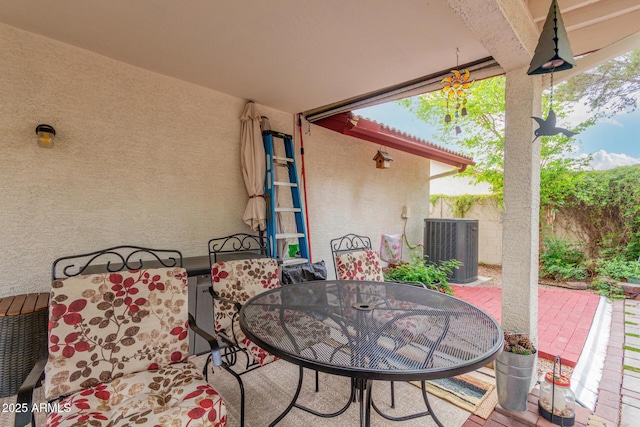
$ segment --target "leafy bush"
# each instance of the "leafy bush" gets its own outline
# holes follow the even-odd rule
[[[421,283],[432,289],[451,295],[453,295],[453,291],[447,280],[448,276],[463,264],[459,261],[454,259],[446,261],[443,261],[439,264],[431,263],[421,258],[419,252],[413,252],[411,260],[389,268],[384,274],[385,280],[392,281],[414,283]]]
[[[557,281],[574,279],[577,280],[584,280],[589,276],[588,272],[584,264],[587,258],[580,246],[563,239],[553,237],[545,238],[543,245],[544,249],[540,256],[542,264],[540,270],[543,277],[550,277]]]
[[[611,278],[603,275],[596,277],[596,279],[592,282],[592,286],[598,294],[606,296],[613,299],[625,298],[624,291],[621,287],[617,285],[617,280]]]
[[[608,260],[604,260],[602,259],[598,260],[595,270],[598,274],[609,277],[617,281],[627,278],[634,277],[640,277],[640,261],[628,261],[620,257],[619,257]]]
[[[557,265],[551,265],[546,268],[544,272],[546,277],[553,277],[554,280],[559,281],[565,281],[573,279],[576,280],[586,280],[589,276],[588,271],[582,267],[568,267]]]
[[[581,177],[576,186],[566,198],[563,205],[557,207],[565,214],[574,218],[584,236],[584,241],[588,243],[589,256],[609,258],[620,256],[628,260],[637,259],[640,255],[640,186],[640,165],[634,165],[602,171],[581,172]]]

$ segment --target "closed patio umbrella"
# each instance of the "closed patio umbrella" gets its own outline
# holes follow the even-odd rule
[[[255,231],[264,231],[266,228],[266,206],[264,196],[264,189],[266,168],[265,163],[265,154],[260,125],[260,116],[256,111],[254,102],[248,102],[241,116],[241,165],[243,176],[249,199],[243,215],[244,222]]]

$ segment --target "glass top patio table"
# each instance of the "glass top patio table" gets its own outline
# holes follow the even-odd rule
[[[483,311],[459,299],[417,286],[386,282],[352,281],[317,281],[285,286],[267,291],[250,299],[240,311],[240,326],[250,340],[272,354],[300,366],[328,373],[370,380],[405,381],[427,380],[454,376],[480,368],[496,358],[502,349],[503,333],[497,322]]]

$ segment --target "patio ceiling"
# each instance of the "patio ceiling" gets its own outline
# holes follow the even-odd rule
[[[474,14],[479,10],[486,15],[474,21],[490,27],[509,0],[474,0],[407,0],[401,1],[339,0],[205,1],[177,2],[173,0],[68,0],[62,1],[6,0],[0,3],[0,22],[92,51],[127,63],[291,113],[309,111],[391,87],[402,87],[405,82],[419,82],[429,75],[434,82],[440,73],[446,73],[456,65],[456,48],[460,49],[459,64],[494,58],[505,68],[504,57],[513,54],[500,43],[485,48],[477,36],[479,28],[468,29],[470,18],[462,19],[467,9]],[[640,5],[637,0],[559,0],[574,52],[579,54],[603,48],[640,31]],[[551,0],[522,0],[531,16],[525,18],[540,29]],[[494,67],[491,74],[501,73],[500,67]]]

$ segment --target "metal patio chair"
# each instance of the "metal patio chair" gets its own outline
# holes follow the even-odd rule
[[[212,285],[209,289],[213,302],[215,328],[221,347],[223,363],[222,367],[237,379],[241,395],[241,404],[240,425],[244,426],[245,408],[245,392],[241,376],[275,360],[273,356],[251,342],[240,329],[238,315],[243,303],[253,294],[279,286],[277,260],[268,257],[268,241],[266,237],[240,233],[212,239],[208,243],[208,248]],[[208,377],[208,368],[212,357],[208,357],[203,370],[204,376]],[[245,360],[242,364],[240,354]]]
[[[372,248],[370,237],[353,234],[348,234],[331,240],[330,243],[336,276],[338,280],[374,281],[385,282],[380,256]],[[422,334],[427,326],[416,322],[411,318],[397,320],[391,327],[403,330],[404,334],[408,337]],[[380,324],[384,324],[392,317],[389,313],[374,315],[374,319]],[[391,408],[395,407],[395,400],[394,383],[391,381]],[[402,342],[395,340],[391,340],[386,344],[392,348],[402,346]],[[382,301],[374,299],[366,302],[375,304],[390,305],[390,300]],[[360,297],[366,300],[368,298],[367,285],[362,288]],[[424,284],[415,282],[405,283],[426,288]]]
[[[244,425],[245,393],[241,376],[277,359],[249,340],[239,326],[239,312],[245,302],[252,296],[270,289],[280,286],[277,260],[267,257],[268,237],[239,233],[233,235],[210,240],[208,244],[212,285],[209,289],[213,299],[215,329],[221,344],[223,368],[236,378],[240,387],[241,399],[241,426]],[[313,346],[314,342],[311,334],[300,339],[301,345]],[[295,322],[306,322],[302,316],[286,319]],[[209,359],[204,368],[205,377],[208,373]],[[264,313],[265,317],[273,317],[274,313]]]
[[[372,248],[370,237],[353,234],[348,234],[338,238],[332,239],[330,243],[336,276],[337,280],[359,280],[384,281],[382,266],[379,256]]]
[[[216,426],[225,426],[227,418],[224,402],[214,388],[206,382],[195,365],[187,361],[189,325],[209,342],[215,364],[221,364],[217,341],[197,327],[187,308],[187,272],[182,266],[182,253],[172,250],[160,250],[131,246],[119,246],[99,251],[57,259],[53,264],[49,318],[48,355],[40,359],[18,393],[18,403],[26,403],[30,409],[33,389],[44,378],[45,395],[55,409],[48,414],[46,426],[85,425],[188,425],[197,421]],[[33,414],[17,413],[15,426],[35,425]]]

